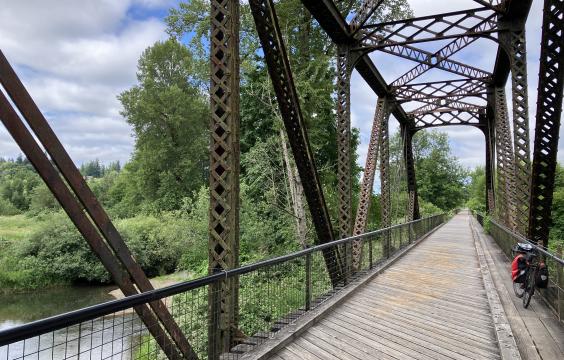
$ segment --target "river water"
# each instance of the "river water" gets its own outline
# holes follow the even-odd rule
[[[0,348],[0,360],[36,359],[40,360],[67,359],[79,360],[88,359],[123,359],[132,358],[135,353],[133,349],[138,348],[145,332],[140,321],[133,312],[117,314],[63,329],[24,341]],[[29,293],[0,295],[0,331],[36,320],[41,319],[114,299],[109,293],[116,288],[111,286],[85,286],[81,287],[63,287]]]

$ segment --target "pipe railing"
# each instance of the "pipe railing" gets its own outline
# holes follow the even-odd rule
[[[232,346],[221,353],[229,352],[229,358],[237,358],[246,351],[263,342],[284,327],[321,304],[398,252],[434,229],[446,220],[446,215],[441,214],[312,247],[286,255],[258,262],[216,274],[81,309],[0,331],[0,360],[38,359],[42,360],[65,359],[106,359],[110,358],[150,360],[163,358],[163,352],[152,337],[147,327],[134,311],[134,307],[156,301],[161,301],[167,306],[200,359],[217,359],[223,354],[215,353],[208,346],[208,328],[233,326],[223,318],[224,314],[209,314],[209,301],[220,298],[210,290],[220,288],[211,285],[235,277],[239,279],[237,324],[234,330]],[[323,254],[325,249],[336,248],[335,254],[343,253],[345,247],[355,240],[362,240],[363,247],[360,270],[353,273],[350,266],[342,266],[338,286],[333,286]],[[341,259],[333,259],[337,264]]]

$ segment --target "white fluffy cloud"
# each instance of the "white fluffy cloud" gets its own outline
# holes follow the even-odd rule
[[[23,0],[17,1],[3,0],[0,9],[0,48],[9,60],[61,139],[73,159],[79,163],[96,158],[106,161],[119,160],[124,161],[129,158],[133,143],[130,129],[119,114],[120,105],[116,98],[118,94],[135,83],[137,61],[143,50],[157,41],[166,37],[162,19],[150,15],[152,10],[169,7],[173,0]],[[14,157],[20,152],[4,129],[0,130],[0,157]],[[147,14],[140,17],[137,13]]]

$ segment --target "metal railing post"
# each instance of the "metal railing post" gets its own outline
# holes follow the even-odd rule
[[[305,265],[305,311],[309,311],[311,307],[312,293],[312,281],[311,277],[312,261],[312,255],[313,254],[310,253],[306,254]]]
[[[372,269],[373,267],[373,243],[374,239],[372,237],[369,242],[369,269]]]
[[[558,317],[561,322],[564,318],[564,295],[561,290],[564,289],[564,267],[556,262],[556,269],[557,301],[557,305],[556,309],[558,313]],[[556,256],[562,260],[562,246],[558,244],[556,251]]]

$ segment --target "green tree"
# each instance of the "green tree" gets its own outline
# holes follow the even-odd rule
[[[132,184],[140,194],[140,200],[147,201],[153,210],[169,210],[179,208],[183,198],[197,189],[207,181],[208,108],[205,98],[199,90],[192,75],[193,65],[192,57],[188,49],[173,39],[162,42],[158,42],[144,51],[139,61],[137,75],[139,84],[121,94],[119,98],[123,107],[122,114],[132,127],[136,141],[130,170],[135,178]]]
[[[485,172],[485,168],[483,166],[479,166],[469,173],[470,178],[470,182],[468,185],[468,198],[467,207],[471,209],[476,211],[485,212],[486,208],[485,183],[486,184]]]

